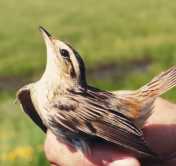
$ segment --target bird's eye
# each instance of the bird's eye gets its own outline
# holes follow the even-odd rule
[[[68,51],[64,49],[60,50],[61,55],[66,58],[69,58],[70,56]]]

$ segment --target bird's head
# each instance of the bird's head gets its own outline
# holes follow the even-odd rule
[[[45,29],[40,26],[39,25],[39,29],[44,37],[47,49],[47,64],[46,71],[44,72],[48,72],[51,74],[55,72],[61,77],[65,79],[73,80],[83,85],[86,84],[85,68],[84,63],[82,59],[76,50],[75,50],[68,44],[60,40],[48,33]],[[54,70],[56,71],[51,71]]]

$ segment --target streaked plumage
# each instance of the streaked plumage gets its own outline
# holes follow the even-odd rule
[[[45,132],[48,127],[59,139],[85,153],[91,154],[90,153],[89,143],[97,138],[115,143],[139,152],[154,157],[159,158],[159,155],[152,150],[143,139],[142,131],[140,130],[145,124],[148,118],[154,110],[154,102],[157,97],[168,90],[175,86],[176,82],[176,66],[161,74],[154,78],[151,82],[139,89],[129,94],[116,94],[98,89],[87,85],[86,80],[85,67],[83,61],[77,52],[69,45],[52,36],[40,26],[39,28],[43,35],[47,46],[47,62],[46,69],[41,79],[35,83],[27,85],[19,90],[17,93],[17,99],[20,101],[22,108],[39,127]]]

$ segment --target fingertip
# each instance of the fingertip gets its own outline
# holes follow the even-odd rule
[[[92,150],[91,162],[95,164],[95,165],[112,166],[140,166],[140,164],[137,158],[129,152],[128,152],[123,148],[119,146],[112,146],[112,144],[106,144],[102,145],[96,145],[92,148],[93,152]]]
[[[117,160],[110,163],[109,164],[108,166],[140,166],[140,164],[137,159],[133,158],[124,158],[126,159]]]

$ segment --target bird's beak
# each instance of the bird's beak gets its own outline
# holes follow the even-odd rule
[[[47,32],[43,27],[39,26],[38,27],[42,34],[44,38],[45,42],[48,47],[48,45],[52,47],[53,47],[52,37],[53,39],[52,35]]]

